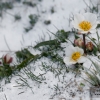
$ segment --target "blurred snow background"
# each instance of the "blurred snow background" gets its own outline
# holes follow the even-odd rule
[[[58,30],[56,29],[63,29],[66,31],[67,31],[71,30],[72,26],[69,23],[69,18],[71,18],[74,14],[79,12],[84,13],[87,8],[87,3],[88,5],[90,4],[90,0],[84,0],[86,1],[86,5],[83,0],[40,0],[42,1],[34,0],[1,0],[4,2],[9,1],[15,3],[12,5],[14,5],[13,9],[5,11],[3,11],[3,15],[0,19],[0,56],[8,52],[10,47],[11,52],[12,51],[22,50],[21,49],[21,48],[32,45],[33,46],[37,43],[35,42],[41,39],[39,38],[45,36],[45,40],[49,40],[48,31],[49,30],[54,33]],[[20,89],[13,87],[16,86],[16,82],[15,81],[19,78],[18,76],[14,76],[11,81],[12,82],[5,85],[4,84],[2,80],[1,85],[1,89],[0,96],[0,100],[49,100],[50,96],[55,92],[51,89],[47,87],[50,86],[52,89],[54,85],[58,84],[62,86],[61,81],[60,83],[58,79],[55,79],[52,73],[47,73],[46,78],[47,85],[46,86],[43,82],[40,87],[39,85],[29,80],[28,81],[30,85],[33,89],[34,91],[34,95],[31,90],[32,89],[25,89],[27,88]],[[69,94],[66,94],[66,91],[63,91],[63,95],[55,98],[52,100],[89,100],[89,95],[87,92],[83,95],[82,93],[82,96],[78,96],[75,98],[69,97]],[[29,32],[25,32],[25,28],[29,26],[29,15],[31,14],[35,14],[39,16],[37,23],[34,26]],[[34,3],[36,3],[36,7],[32,7],[25,5],[22,4],[23,1],[30,1]],[[18,14],[21,16],[21,20],[17,21],[15,21],[14,17],[11,15],[15,15]],[[70,75],[66,76],[66,81],[69,81],[73,76],[72,74],[68,74]],[[41,61],[38,61],[34,66],[36,67],[41,65]],[[50,20],[51,24],[48,25],[44,24],[44,21],[47,21]],[[39,68],[37,68],[35,72],[37,75],[41,72]],[[94,4],[100,1],[92,0]],[[54,9],[54,13],[51,12],[52,7]],[[49,63],[51,63],[44,59],[44,63],[46,61]],[[79,77],[78,81],[81,80]],[[9,48],[8,49],[7,44],[9,47]]]

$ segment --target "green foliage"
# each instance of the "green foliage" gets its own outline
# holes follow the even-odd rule
[[[13,74],[17,71],[21,70],[23,68],[28,66],[31,62],[35,61],[41,57],[41,55],[35,55],[31,54],[29,50],[28,49],[24,49],[21,51],[17,51],[16,53],[18,64],[16,65],[12,65],[3,63],[3,64],[4,65],[0,66],[0,79],[5,78],[3,77],[8,77]]]
[[[34,55],[30,52],[28,48],[23,49],[20,51],[15,52],[17,59],[18,64],[11,66],[9,66],[7,71],[4,71],[8,74],[4,74],[8,76],[9,76],[13,74],[14,73],[18,73],[16,72],[22,70],[20,69],[28,68],[26,67],[30,65],[30,63],[34,63],[34,62],[38,60],[36,59],[40,59],[44,57],[45,57],[54,63],[56,63],[58,65],[57,68],[54,68],[51,66],[48,67],[48,65],[43,65],[43,68],[46,72],[49,71],[53,72],[55,75],[55,77],[59,77],[59,75],[61,75],[63,71],[66,73],[70,72],[69,71],[69,69],[68,69],[63,61],[63,57],[61,56],[64,56],[59,54],[59,53],[64,54],[64,53],[63,49],[65,49],[61,47],[61,43],[65,43],[68,38],[69,34],[73,33],[70,31],[66,32],[63,30],[58,30],[55,34],[51,32],[49,33],[52,33],[55,37],[55,39],[51,40],[51,39],[47,41],[44,41],[39,43],[33,47],[31,48],[37,50],[38,50],[42,53],[40,54]],[[41,79],[37,76],[33,75],[35,74],[30,72],[31,70],[27,72],[25,71],[29,78],[30,77],[31,77],[33,81],[37,81],[41,83]],[[80,67],[76,68],[77,73],[80,70],[77,70],[81,67],[79,66]],[[33,19],[33,16],[30,15],[29,18],[32,19]],[[3,67],[2,65],[1,69]],[[2,70],[1,72],[3,72]],[[5,77],[4,75],[3,77]],[[58,67],[59,66],[61,67]],[[23,81],[24,83],[24,80]]]
[[[93,43],[94,44],[93,49],[90,53],[90,51],[87,51],[88,53],[89,54],[93,55],[91,54],[97,55],[97,52],[100,52],[100,48],[99,44],[100,46],[99,41],[100,36],[99,35],[97,31],[97,34],[98,40],[94,39],[96,38],[90,38],[87,34],[87,36]]]
[[[51,10],[52,15],[55,11],[53,6],[51,9]]]
[[[98,4],[96,5],[95,6],[91,0],[89,0],[90,3],[91,1],[90,6],[87,4],[85,0],[83,0],[85,4],[86,4],[89,9],[89,12],[94,13],[98,13],[99,11],[99,6],[100,4],[96,3]]]
[[[6,11],[8,9],[12,9],[13,8],[13,4],[10,2],[0,2],[0,17],[2,17],[3,10],[4,11]]]
[[[89,82],[91,85],[95,86],[95,87],[100,87],[100,66],[97,63],[95,63],[92,61],[93,64],[95,68],[92,72],[91,70],[85,71],[85,73],[87,76],[88,77],[88,80],[85,79],[86,81]],[[97,74],[99,74],[97,75]],[[99,75],[99,76],[98,75]]]
[[[38,20],[38,16],[34,14],[35,15],[32,14],[30,15],[29,16],[29,20],[30,26],[28,28],[24,28],[26,32],[28,32],[33,29],[34,26]]]
[[[24,60],[18,65],[17,64],[16,69],[21,70],[23,68],[28,66],[28,64],[29,64],[34,61],[35,61],[41,57],[40,55],[34,55],[36,56],[33,55]]]
[[[21,17],[22,16],[18,15],[13,16],[15,17],[15,21],[17,21],[21,19]]]
[[[89,11],[92,13],[98,13],[99,9],[98,10],[98,5],[96,6],[92,5],[92,7],[89,7]]]
[[[34,48],[40,48],[38,47],[49,45],[49,46],[54,45],[60,45],[59,41],[57,39],[53,39],[55,40],[52,40],[41,42],[34,46]]]
[[[96,55],[97,55],[98,48],[95,46],[93,48],[93,54]]]
[[[29,16],[30,21],[29,21],[31,26],[34,26],[35,24],[38,20],[38,16],[34,14],[35,15],[32,14],[30,15]]]
[[[28,49],[24,49],[20,51],[17,51],[16,54],[17,58],[21,59],[19,60],[24,60],[32,56],[33,56],[33,53],[32,55]]]
[[[58,30],[58,31],[55,36],[56,36],[57,39],[60,40],[61,43],[66,42],[67,39],[69,35],[70,34],[72,33],[70,31],[66,32],[63,30]]]
[[[63,59],[59,54],[59,52],[62,53],[60,52],[64,53],[62,46],[61,48],[61,43],[67,42],[66,41],[68,37],[71,32],[67,31],[69,32],[65,32],[64,30],[59,30],[55,33],[57,34],[52,33],[53,32],[49,32],[51,33],[55,36],[55,39],[53,40],[44,41],[39,43],[36,43],[38,44],[34,46],[34,49],[36,49],[40,51],[41,51],[41,57],[45,57],[49,59],[53,62],[59,64],[61,66],[63,67],[61,68],[66,68],[66,66],[64,62],[63,63]],[[68,72],[68,68],[66,71]]]
[[[4,65],[6,66],[0,66],[0,79],[1,79],[5,77],[9,77],[13,72],[10,66],[8,65]]]
[[[33,29],[31,26],[27,28],[23,28],[25,29],[25,32],[29,32],[32,28]]]
[[[100,24],[98,24],[96,28],[100,28]]]
[[[33,5],[33,3],[28,1],[24,1],[23,4],[26,5],[30,6],[31,7],[35,7],[36,6],[35,2]]]
[[[45,19],[44,24],[48,25],[52,23],[51,22],[50,20],[46,20]]]
[[[86,84],[80,83],[80,86],[84,87],[85,85]]]
[[[52,40],[46,41],[41,42],[34,46],[35,49],[40,47],[43,46],[47,46],[45,45],[51,46],[55,46],[55,50],[57,46],[58,47],[59,47],[61,43],[66,42],[66,41],[68,37],[71,32],[66,32],[63,30],[59,30],[59,32],[58,30],[56,34],[52,33],[52,32],[50,33],[54,34],[54,35],[56,39]],[[50,48],[51,48],[51,47],[50,46]]]
[[[35,55],[31,54],[29,50],[28,49],[24,49],[20,51],[15,52],[17,53],[16,54],[18,62],[20,62],[20,64],[16,66],[16,69],[20,70],[25,67],[32,62],[37,60],[37,59],[41,58],[41,55]]]
[[[3,2],[5,3],[0,3],[0,10],[3,10],[6,9],[4,10],[8,9],[12,9],[13,7],[12,3],[10,2]]]

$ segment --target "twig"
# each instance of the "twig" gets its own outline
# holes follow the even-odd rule
[[[6,100],[7,100],[7,98],[5,94],[4,95]]]
[[[11,50],[6,40],[5,36],[4,35],[4,39],[7,46],[9,50],[10,52]]]
[[[18,52],[16,51],[9,51],[1,50],[0,52]]]

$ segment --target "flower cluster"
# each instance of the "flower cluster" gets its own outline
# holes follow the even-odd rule
[[[78,30],[78,34],[79,32],[81,36],[82,33],[83,37],[83,40],[82,38],[78,38],[74,40],[74,43],[75,47],[73,46],[66,47],[65,52],[66,57],[65,55],[64,60],[64,61],[66,65],[69,65],[79,63],[83,63],[85,62],[87,58],[86,59],[87,51],[92,51],[94,46],[92,42],[90,41],[86,43],[86,41],[85,36],[89,34],[87,33],[94,33],[96,32],[97,22],[98,24],[97,20],[97,16],[95,14],[91,13],[85,13],[83,14],[77,14],[74,16],[74,20],[72,22],[73,27]]]

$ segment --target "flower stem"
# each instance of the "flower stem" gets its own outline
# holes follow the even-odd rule
[[[83,45],[85,55],[87,53],[86,50],[86,43],[85,38],[85,34],[83,34],[83,42],[84,44]]]

